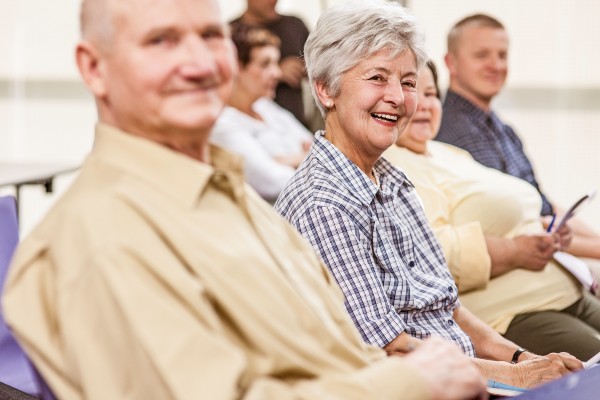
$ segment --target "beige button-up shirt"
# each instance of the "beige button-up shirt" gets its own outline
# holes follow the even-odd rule
[[[6,317],[19,340],[57,396],[62,399],[394,399],[423,399],[428,397],[422,380],[398,357],[386,357],[383,351],[364,344],[344,309],[340,291],[309,245],[244,183],[240,160],[217,148],[212,148],[213,166],[204,164],[150,141],[129,135],[104,125],[98,125],[94,148],[86,161],[77,180],[36,229],[22,243],[13,262],[3,301]]]

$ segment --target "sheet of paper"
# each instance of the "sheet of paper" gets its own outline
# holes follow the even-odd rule
[[[555,252],[553,256],[555,260],[573,275],[577,280],[581,282],[585,289],[589,291],[592,286],[594,282],[592,274],[587,264],[578,258],[571,255],[567,253],[561,252]]]
[[[587,369],[594,367],[600,360],[600,352],[594,356],[584,363],[584,368]]]

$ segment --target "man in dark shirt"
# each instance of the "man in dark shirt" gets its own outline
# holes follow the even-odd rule
[[[522,142],[511,127],[503,123],[491,109],[491,101],[501,90],[505,82],[508,70],[508,35],[503,25],[493,17],[481,14],[477,14],[465,18],[455,24],[448,34],[448,51],[445,60],[450,73],[450,86],[443,105],[443,115],[440,129],[436,139],[466,149],[480,163],[525,180],[531,184],[539,191],[543,202],[542,215],[552,215],[553,207],[542,191],[537,181],[531,164],[524,151]]]
[[[541,195],[543,203],[541,214],[545,216],[552,215],[557,207],[551,203],[542,191],[536,178],[531,164],[524,151],[522,142],[511,127],[503,123],[491,109],[491,101],[501,90],[506,80],[508,69],[508,35],[503,25],[493,17],[481,14],[476,14],[462,19],[453,26],[448,35],[448,49],[445,59],[450,75],[450,85],[444,101],[442,123],[436,139],[466,149],[479,163],[525,180],[534,186]],[[568,249],[569,253],[585,259],[591,265],[597,280],[600,280],[600,235],[581,220],[571,219],[569,225],[573,232],[573,239]],[[600,291],[596,294],[600,297]]]
[[[304,63],[301,58],[302,51],[309,32],[304,23],[297,17],[278,14],[275,9],[278,0],[247,0],[247,9],[241,16],[230,23],[234,24],[240,23],[260,25],[270,30],[281,39],[281,57],[280,66],[282,73],[279,84],[277,88],[275,100],[279,105],[293,113],[297,119],[306,125],[306,118],[302,99],[301,82],[305,75]]]

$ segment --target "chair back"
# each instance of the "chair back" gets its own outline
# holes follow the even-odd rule
[[[45,383],[37,374],[23,351],[14,338],[5,322],[1,307],[0,309],[0,382],[27,393],[34,394],[44,393],[47,387]],[[16,202],[14,197],[10,196],[0,197],[0,295],[2,294],[10,263],[19,240]]]

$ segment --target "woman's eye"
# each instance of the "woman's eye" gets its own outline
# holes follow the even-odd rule
[[[417,85],[416,82],[417,81],[404,81],[403,84],[403,86],[415,89]]]
[[[376,81],[384,81],[384,78],[380,75],[376,75],[371,77],[370,76],[369,80]]]

